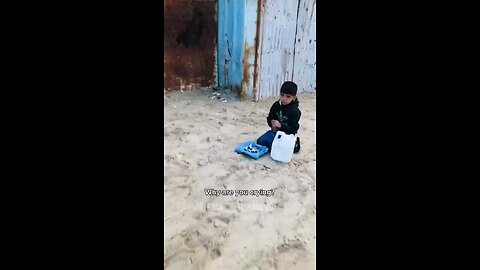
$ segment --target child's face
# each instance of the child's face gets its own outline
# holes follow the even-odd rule
[[[281,93],[281,97],[280,97],[282,105],[287,105],[291,103],[295,98],[295,96],[290,94]]]

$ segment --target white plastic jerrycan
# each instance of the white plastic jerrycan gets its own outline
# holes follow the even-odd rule
[[[281,131],[277,131],[271,147],[271,158],[275,160],[280,162],[289,163],[293,156],[294,147],[295,147],[296,136],[293,134],[288,135]]]

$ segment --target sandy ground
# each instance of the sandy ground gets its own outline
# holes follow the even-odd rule
[[[267,154],[257,160],[235,153],[234,148],[246,140],[255,140],[269,128],[265,118],[275,98],[258,101],[241,101],[223,92],[226,102],[216,98],[211,99],[212,89],[203,89],[195,91],[167,93],[164,100],[165,121],[164,130],[164,196],[165,200],[164,219],[164,268],[173,270],[200,269],[315,269],[316,263],[316,172],[315,109],[316,93],[299,93],[301,115],[300,126],[301,149],[289,164],[277,163]],[[204,189],[231,190],[234,194],[206,195]],[[242,194],[246,190],[248,195]]]

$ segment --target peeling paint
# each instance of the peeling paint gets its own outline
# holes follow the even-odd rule
[[[243,47],[244,53],[243,57],[242,82],[242,98],[245,99],[247,98],[250,99],[254,98],[254,83],[253,79],[255,71],[256,45],[258,42],[257,38],[258,30],[257,32],[258,16],[258,0],[245,0],[245,21],[246,23],[244,31],[244,36]]]

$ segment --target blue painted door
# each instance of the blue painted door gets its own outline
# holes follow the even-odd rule
[[[226,87],[236,91],[240,94],[242,82],[242,72],[243,48],[245,16],[245,4],[244,0],[218,0],[218,41],[217,62],[218,81],[219,87],[225,88]]]

